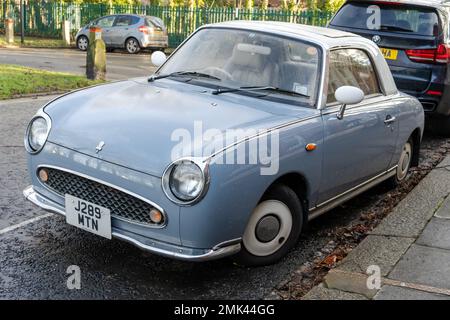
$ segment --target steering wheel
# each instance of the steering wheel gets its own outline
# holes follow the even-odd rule
[[[208,67],[201,71],[203,71],[206,73],[208,73],[214,76],[217,76],[223,80],[230,80],[232,79],[232,75],[228,72],[225,70],[218,67]],[[222,75],[226,77],[224,78],[220,77],[220,75]],[[211,72],[206,72],[209,71]]]

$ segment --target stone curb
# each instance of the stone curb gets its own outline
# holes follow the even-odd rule
[[[323,299],[335,299],[339,297],[351,299],[364,298],[373,299],[380,289],[369,289],[367,283],[370,273],[367,268],[374,265],[379,267],[383,285],[388,285],[398,287],[404,287],[425,292],[444,294],[450,297],[450,290],[446,290],[414,284],[409,284],[386,278],[403,256],[419,237],[430,220],[435,214],[442,215],[444,204],[447,210],[448,201],[443,201],[449,196],[448,183],[450,179],[450,171],[442,172],[444,166],[450,166],[450,154],[421,181],[363,241],[343,260],[325,276],[324,282],[305,295],[304,299],[318,298]],[[449,175],[447,180],[442,174]]]

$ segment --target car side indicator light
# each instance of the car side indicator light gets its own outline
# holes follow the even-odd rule
[[[305,146],[306,151],[310,152],[316,150],[317,146],[317,145],[313,143],[310,143]]]
[[[40,169],[38,172],[39,179],[43,182],[47,182],[49,177],[48,175],[48,171],[45,169]]]
[[[158,210],[156,209],[152,209],[150,212],[150,219],[153,223],[158,224],[159,224],[163,221],[163,217],[162,213]]]

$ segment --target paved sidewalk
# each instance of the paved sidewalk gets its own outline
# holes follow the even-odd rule
[[[342,299],[346,300],[371,299],[377,300],[390,299],[441,299],[450,300],[450,154],[419,183],[419,184],[357,247],[326,276],[324,282],[310,291],[302,298],[307,300],[330,299]],[[378,267],[381,274],[381,289],[369,289],[367,283],[371,284],[375,283],[373,273]]]

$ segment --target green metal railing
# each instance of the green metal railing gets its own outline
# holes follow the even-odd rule
[[[27,36],[50,37],[60,37],[62,21],[69,20],[74,34],[81,27],[94,19],[108,14],[129,13],[157,16],[162,18],[167,27],[169,35],[169,45],[176,48],[188,35],[201,25],[232,20],[260,20],[281,21],[320,26],[324,26],[331,17],[333,12],[305,10],[296,12],[277,9],[262,10],[258,8],[250,9],[242,9],[217,7],[209,8],[172,7],[164,6],[110,6],[103,4],[77,4],[53,2],[29,1],[25,6],[25,32]],[[15,18],[15,31],[20,31],[20,7],[13,2],[8,4],[4,2],[0,6],[0,32],[4,29],[4,18]]]

